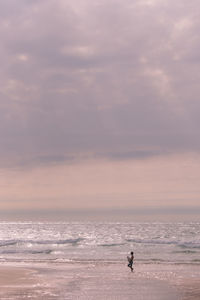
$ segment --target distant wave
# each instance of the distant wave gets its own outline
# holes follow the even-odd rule
[[[9,240],[11,241],[7,240],[9,241],[0,241],[0,247],[12,246],[13,245],[17,244],[17,241],[15,240]]]
[[[200,263],[200,259],[193,259],[192,262],[196,263]]]
[[[156,240],[139,239],[126,239],[127,242],[130,242],[144,244],[177,244],[177,242],[173,241]]]
[[[29,252],[32,254],[49,254],[53,251],[49,249],[45,249],[47,250],[35,250]]]
[[[109,244],[100,244],[97,246],[108,247],[112,247],[125,245],[127,243],[111,243]]]
[[[200,249],[200,243],[192,242],[186,242],[184,243],[180,243],[178,246],[182,248],[189,248],[196,249]]]
[[[165,245],[177,245],[178,247],[185,248],[189,248],[200,249],[200,243],[198,242],[182,242],[174,240],[152,240],[134,239],[126,239],[127,242],[137,243],[142,244],[146,244]]]
[[[7,249],[7,250],[0,251],[0,254],[49,254],[53,251],[51,249],[37,250],[24,250],[26,249],[22,250],[24,249],[11,250]]]
[[[77,239],[72,239],[56,240],[34,240],[36,241],[30,240],[25,241],[28,242],[32,244],[36,244],[45,245],[50,244],[48,245],[57,244],[76,244],[83,240],[83,238],[75,238]]]
[[[70,244],[74,245],[78,243],[84,239],[82,238],[75,238],[77,239],[72,239],[54,240],[29,240],[31,239],[23,240],[24,239],[10,240],[0,241],[0,247],[13,246],[17,244],[27,244],[50,245],[55,245],[66,244]]]
[[[183,254],[193,254],[197,253],[197,251],[191,250],[187,249],[189,250],[184,250],[180,251],[182,250],[178,251],[172,251],[172,253],[175,253],[180,254],[178,253]]]

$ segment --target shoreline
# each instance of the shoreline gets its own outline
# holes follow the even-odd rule
[[[30,264],[21,266],[16,264],[14,265],[0,265],[0,299],[44,299],[48,300],[57,299],[80,299],[84,300],[93,299],[97,299],[101,300],[106,299],[120,299],[127,300],[131,299],[138,300],[142,299],[149,300],[196,300],[200,299],[200,278],[199,274],[200,266],[193,267],[183,265],[178,267],[173,265],[168,266],[153,264],[151,266],[142,264],[135,264],[135,269],[132,274],[125,264],[100,264],[95,262],[86,264],[77,263],[38,265],[40,264]]]

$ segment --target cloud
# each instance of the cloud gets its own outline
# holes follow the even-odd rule
[[[11,1],[7,0],[0,3],[1,68],[0,79],[0,111],[1,125],[0,129],[1,147],[0,152],[2,164],[22,164],[31,161],[36,164],[63,161],[74,161],[74,157],[103,156],[109,158],[138,158],[162,153],[186,151],[199,151],[198,133],[200,104],[198,100],[199,94],[199,34],[200,26],[198,9],[200,5],[197,0],[190,3],[186,1],[134,1],[106,0],[66,1],[62,0],[34,1]]]

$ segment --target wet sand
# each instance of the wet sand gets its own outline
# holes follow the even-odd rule
[[[18,294],[25,293],[26,293],[27,290],[31,290],[35,285],[36,281],[33,276],[34,273],[35,275],[35,271],[30,269],[20,268],[22,267],[8,266],[0,266],[0,299],[14,299],[13,297]]]
[[[43,265],[23,267],[17,266],[0,266],[0,300],[33,299],[43,299],[50,300],[57,299],[61,300],[68,299],[77,299],[88,300],[96,299],[127,300],[131,299],[136,300],[200,300],[200,278],[197,276],[200,266],[195,269],[195,276],[193,276],[192,269],[187,266],[170,266],[150,265],[139,265],[135,266],[135,270],[132,274],[127,267],[121,264],[83,263],[69,264]]]

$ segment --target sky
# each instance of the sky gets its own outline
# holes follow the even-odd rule
[[[200,2],[196,0],[125,0],[1,0],[0,5],[0,58],[1,62],[0,81],[0,217],[22,215],[29,217],[35,215],[55,216],[76,214],[116,214],[122,218],[128,214],[132,217],[142,214],[189,215],[192,219],[200,210],[200,141],[199,136],[200,120],[199,116],[200,72]]]

